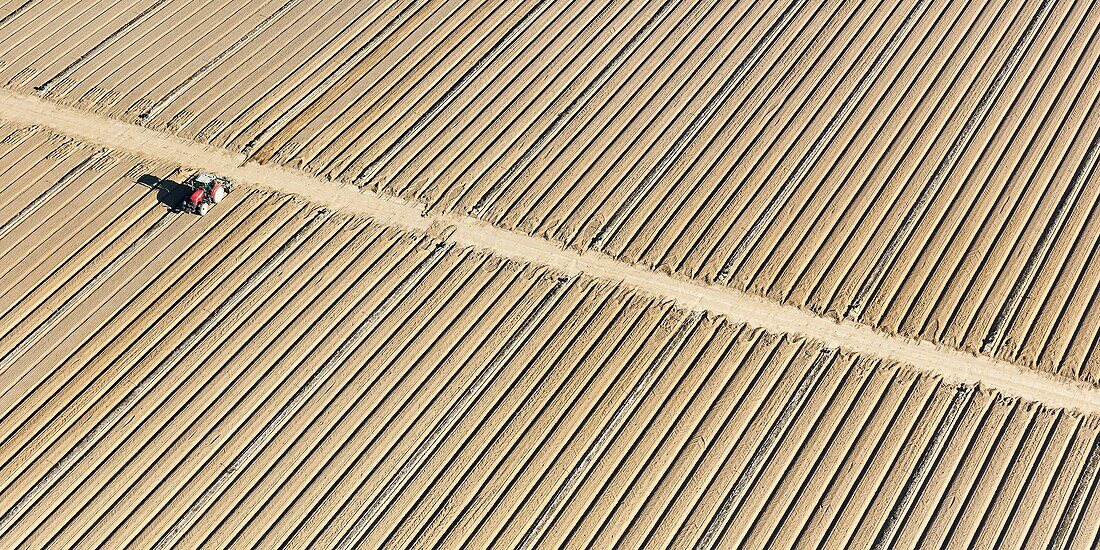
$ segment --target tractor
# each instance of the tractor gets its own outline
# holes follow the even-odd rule
[[[223,200],[227,194],[233,191],[234,182],[227,178],[206,172],[200,172],[190,177],[182,184],[192,191],[184,200],[180,209],[185,212],[193,213],[202,216],[209,212],[210,208]]]

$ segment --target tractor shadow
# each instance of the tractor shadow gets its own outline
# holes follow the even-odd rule
[[[138,183],[156,191],[157,193],[156,197],[159,203],[163,204],[171,211],[179,211],[179,207],[188,195],[190,190],[187,186],[167,178],[160,178],[151,174],[146,174],[141,176],[137,180]]]

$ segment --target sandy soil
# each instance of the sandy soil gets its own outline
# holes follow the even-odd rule
[[[580,253],[532,236],[506,231],[468,217],[423,210],[422,205],[404,203],[346,185],[342,186],[274,165],[243,163],[243,157],[218,149],[200,145],[136,126],[103,119],[75,110],[54,106],[29,97],[0,92],[0,103],[12,121],[51,120],[51,126],[113,150],[150,153],[161,162],[179,162],[218,171],[246,183],[299,195],[341,211],[368,216],[376,221],[439,235],[459,244],[484,249],[521,261],[548,265],[565,273],[584,273],[597,278],[619,281],[648,293],[675,301],[685,307],[704,309],[743,322],[782,333],[800,334],[851,350],[923,368],[952,381],[979,384],[1032,401],[1078,409],[1090,413],[1100,412],[1100,391],[1093,386],[1078,384],[988,357],[976,356],[933,344],[880,333],[850,321],[839,322],[718,285],[706,285],[638,267],[630,267],[601,254]]]
[[[355,188],[332,188],[355,215],[245,185],[205,218],[172,213],[137,177],[180,173],[174,165],[4,123],[0,168],[14,183],[0,192],[3,206],[47,188],[54,191],[32,210],[8,208],[1,223],[16,219],[0,253],[9,270],[26,270],[33,293],[6,275],[0,353],[5,383],[0,396],[0,542],[5,545],[216,546],[602,546],[611,544],[725,547],[750,546],[1035,545],[1094,542],[1100,435],[1092,389],[1055,381],[993,361],[886,336],[854,323],[839,324],[718,287],[706,287],[550,246],[547,242],[467,220],[435,234],[378,224]],[[932,367],[915,369],[875,355],[876,344]],[[156,139],[204,161],[201,147],[156,133]],[[951,370],[965,366],[965,374],[997,372],[1003,377],[976,385]],[[150,130],[123,124],[135,144]],[[416,216],[421,226],[438,227],[443,218]],[[278,175],[282,168],[223,168]],[[414,207],[392,203],[391,219]],[[818,338],[791,336],[806,327]],[[1003,379],[1009,393],[989,389]]]
[[[1099,16],[1093,3],[1022,0],[934,5],[926,1],[833,3],[807,0],[753,4],[664,0],[607,3],[455,0],[258,0],[232,4],[176,0],[14,1],[0,16],[0,86],[232,150],[426,205],[434,211],[467,214],[506,229],[545,237],[578,250],[594,249],[629,263],[728,286],[824,315],[1094,383],[1100,382],[1100,274],[1091,222],[1096,193]]]
[[[1095,175],[1100,151],[1100,4],[1028,0],[934,3],[922,0],[837,2],[365,0],[0,0],[0,363],[0,547],[274,547],[1010,547],[1095,548],[1100,540],[1100,179]],[[239,180],[241,188],[204,219],[171,210],[180,195],[142,183],[211,169]]]

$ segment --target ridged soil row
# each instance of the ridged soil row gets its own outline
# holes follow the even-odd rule
[[[312,120],[355,87],[365,92],[370,86],[357,85],[375,69],[374,79],[393,63],[380,64],[388,56],[403,53],[402,41],[414,32],[426,48],[432,48],[440,38],[431,32],[444,23],[454,24],[459,21],[453,15],[461,6],[484,6],[483,2],[465,3],[416,0],[400,4],[393,2],[375,5],[363,14],[362,32],[358,32],[355,24],[350,25],[340,41],[339,49],[325,57],[318,55],[303,67],[300,86],[295,87],[281,86],[278,92],[254,102],[230,121],[225,131],[215,142],[222,142],[230,148],[243,150],[258,161],[266,161],[285,144],[294,143],[294,147],[301,146],[291,138]]]
[[[442,81],[448,69],[458,72],[467,67],[483,52],[461,48],[462,42],[472,36],[475,41],[488,37],[499,37],[537,3],[532,1],[495,3],[470,0],[460,3],[429,3],[417,6],[410,14],[403,10],[392,19],[393,25],[382,26],[377,36],[381,41],[371,46],[365,56],[357,56],[354,64],[341,72],[345,73],[311,99],[306,107],[259,143],[253,157],[261,161],[276,159],[296,165],[312,160],[314,152],[330,143],[317,137],[323,133],[335,138],[357,120],[375,120],[416,86],[426,87],[438,96],[445,93],[454,81]],[[433,64],[421,61],[449,54],[455,55],[450,65],[441,69]],[[428,109],[433,99],[428,99],[424,109]],[[417,52],[417,47],[422,56],[408,57]]]
[[[216,274],[197,283],[184,300],[173,303],[176,311],[190,307],[186,315],[194,319],[186,325],[195,332],[188,331],[172,345],[173,338],[161,340],[151,349],[132,347],[122,354],[110,357],[96,356],[124,369],[132,368],[122,383],[112,386],[101,396],[83,393],[69,407],[72,414],[80,410],[83,421],[62,431],[67,415],[51,414],[35,423],[36,416],[4,443],[5,471],[9,473],[6,494],[23,496],[13,503],[4,518],[8,524],[18,518],[50,491],[65,490],[57,482],[71,483],[89,467],[93,468],[104,452],[102,445],[120,435],[114,428],[120,424],[131,429],[138,427],[124,418],[144,409],[138,406],[161,378],[178,368],[189,354],[189,347],[206,340],[218,320],[207,310],[193,300],[202,296],[204,290],[210,290],[227,301],[218,303],[227,308],[244,296],[235,294],[234,278],[241,285],[249,267],[277,261],[276,249],[280,243],[277,239],[258,239],[245,245],[261,249],[239,258],[244,267],[230,274],[229,284],[218,284],[221,278]],[[281,227],[268,229],[275,235],[282,233],[284,238],[306,222],[303,215],[294,215],[300,206],[284,210]],[[219,271],[232,269],[232,264],[223,263]],[[255,284],[251,278],[246,283]]]
[[[46,85],[64,90],[71,89],[73,82],[63,68],[78,62],[87,51],[93,50],[106,41],[127,22],[148,8],[149,1],[123,0],[112,2],[86,2],[75,8],[64,9],[62,2],[36,1],[16,22],[4,29],[3,39],[0,43],[1,57],[8,61],[0,70],[0,82],[27,91]]]
[[[191,396],[185,387],[177,390],[170,399],[164,400],[155,407],[147,404],[155,392],[149,392],[135,407],[150,411],[140,424],[151,433],[156,433],[157,437],[151,438],[131,454],[118,448],[101,463],[89,465],[90,473],[77,485],[63,490],[72,491],[64,497],[67,516],[76,520],[80,517],[73,512],[80,510],[82,506],[88,506],[88,495],[95,495],[106,479],[130,479],[136,474],[123,466],[143,468],[148,465],[144,451],[162,446],[161,437],[167,437],[171,432],[160,423],[165,415],[170,417],[175,414],[179,420],[196,417],[179,411],[176,400],[186,400]],[[203,339],[203,346],[196,346],[188,355],[185,365],[216,365],[215,361],[202,355],[201,347],[214,347],[220,350],[226,344],[217,342],[217,335],[212,334]],[[46,541],[57,530],[67,526],[62,522],[52,522],[47,525],[39,525],[35,530],[35,535],[41,541]],[[195,384],[200,384],[209,371],[204,370],[200,372],[192,372],[188,378]],[[288,272],[293,273],[299,257],[291,255],[283,265]],[[172,382],[175,374],[170,372],[159,383],[161,387]],[[332,235],[318,230],[312,237],[315,241]],[[254,291],[258,293],[269,291],[268,280]],[[114,434],[98,443],[109,448],[111,438],[122,434]],[[248,335],[251,331],[243,327],[232,335]],[[183,368],[181,374],[187,377],[189,369]],[[170,448],[181,448],[183,445],[166,445]],[[242,308],[240,316],[250,312]],[[70,475],[78,475],[79,467]],[[25,517],[23,521],[30,524],[30,519]],[[316,244],[306,240],[305,245]],[[217,372],[212,367],[209,372]],[[340,239],[332,239],[338,243]]]
[[[923,331],[937,332],[941,322],[934,317],[937,300],[925,297],[944,290],[951,282],[947,270],[960,247],[966,246],[983,220],[981,216],[996,198],[997,193],[991,193],[1000,183],[989,179],[1006,145],[1012,150],[1022,150],[1026,143],[1008,141],[1021,132],[1049,133],[1050,129],[1038,124],[1023,122],[1037,115],[1054,121],[1060,104],[1065,105],[1066,94],[1052,94],[1045,98],[1038,93],[1050,85],[1071,90],[1080,90],[1072,85],[1062,85],[1075,67],[1068,63],[1056,63],[1047,72],[1039,71],[1029,78],[1021,92],[1013,101],[1018,108],[1028,104],[1028,117],[1008,118],[998,122],[994,135],[986,145],[970,169],[966,183],[953,193],[945,193],[935,200],[945,206],[945,215],[938,219],[925,220],[929,227],[927,243],[914,239],[910,246],[912,254],[903,252],[903,257],[911,257],[910,275],[898,283],[900,269],[888,275],[889,285],[898,287],[893,300],[872,302],[871,306],[876,310],[883,308],[879,322],[908,335],[917,336]],[[1080,52],[1074,47],[1062,49],[1049,47],[1044,56],[1060,55],[1066,58]],[[1058,34],[1064,39],[1075,31],[1071,25],[1064,25]],[[953,298],[948,297],[943,303],[950,304]],[[907,302],[915,293],[918,298]],[[1072,13],[1067,21],[1075,20]]]
[[[164,426],[155,436],[152,443],[118,469],[129,474],[105,478],[105,485],[92,495],[86,507],[58,537],[103,539],[125,519],[125,515],[103,517],[103,511],[113,509],[141,511],[146,493],[169,494],[179,488],[163,478],[177,480],[194,474],[212,451],[209,444],[200,445],[202,435],[213,429],[233,430],[255,406],[255,401],[244,401],[241,409],[231,410],[251,390],[255,399],[265,399],[263,387],[256,384],[267,375],[278,381],[291,371],[273,373],[268,370],[277,362],[267,360],[269,356],[276,357],[295,341],[290,338],[279,340],[278,336],[289,329],[298,312],[304,328],[319,315],[319,311],[338,297],[322,298],[315,293],[330,289],[348,289],[348,262],[365,255],[363,251],[367,243],[384,242],[386,238],[352,225],[343,227],[329,245],[310,258],[300,279],[287,281],[256,313],[270,315],[271,322],[251,329],[234,331],[206,361],[214,367],[201,386],[188,390],[191,399],[183,401],[174,400],[172,405],[185,412],[177,418],[162,419]],[[342,277],[331,285],[321,284],[317,278],[326,275],[327,265]],[[165,451],[179,447],[189,449],[189,453],[169,454]],[[347,240],[363,237],[363,245],[351,245]],[[296,355],[282,355],[290,365]],[[335,252],[347,253],[347,257],[330,255]]]
[[[803,0],[765,4],[655,0],[607,3],[516,1],[266,0],[242,3],[111,0],[87,2],[46,0],[12,4],[0,20],[0,84],[127,120],[143,115],[148,126],[248,152],[255,161],[282,163],[425,203],[431,210],[453,210],[633,263],[726,284],[834,317],[846,316],[884,331],[927,340],[1094,382],[1100,353],[1091,216],[1095,199],[1096,3],[1043,0],[938,5],[922,0],[834,4]]]
[[[695,232],[708,226],[724,193],[734,192],[729,183],[735,181],[734,168],[749,162],[761,154],[752,145],[755,130],[764,126],[772,134],[794,109],[803,109],[802,102],[818,102],[824,95],[816,88],[827,85],[827,72],[842,60],[826,61],[840,53],[850,51],[853,56],[875,36],[865,33],[864,20],[889,7],[880,2],[862,2],[821,11],[805,28],[802,40],[787,44],[781,54],[781,63],[759,77],[757,86],[735,94],[714,121],[716,132],[711,141],[698,140],[690,145],[684,155],[684,162],[659,181],[608,241],[605,249],[611,254],[630,261],[656,265],[666,262],[665,256],[685,252],[668,250],[674,241],[688,238],[693,233],[681,234],[691,226]],[[699,154],[713,145],[713,138],[726,143],[724,152],[716,157]],[[700,188],[700,175],[712,171],[726,176],[722,180]],[[647,211],[654,217],[652,223],[643,221]],[[687,214],[691,211],[700,212],[699,218],[694,220]],[[798,47],[804,42],[810,45],[805,51]],[[704,189],[709,190],[709,198],[699,192]]]
[[[81,307],[60,318],[16,363],[25,372],[1,398],[0,470],[4,474],[0,538],[5,544],[192,545],[604,545],[875,544],[1082,541],[1093,539],[1098,429],[1094,419],[1020,402],[795,338],[766,333],[586,277],[562,278],[547,270],[321,210],[268,192],[237,193],[208,216],[159,234],[126,262],[131,277],[108,277]],[[74,216],[63,196],[112,177],[111,187],[131,190],[138,171],[168,172],[121,162],[103,174],[85,173],[26,219]],[[118,253],[142,234],[123,225],[116,232],[93,232],[87,238]],[[161,207],[143,206],[120,221],[144,219]],[[40,157],[51,152],[29,136],[24,145]],[[85,208],[106,207],[79,192]],[[144,190],[128,204],[154,199]],[[182,246],[201,236],[206,246]],[[52,285],[65,296],[74,286]]]
[[[325,63],[334,60],[331,56],[341,49],[336,43],[354,38],[348,27],[355,28],[357,22],[369,20],[369,8],[378,2],[331,2],[302,3],[272,24],[269,31],[249,42],[238,52],[204,74],[200,82],[217,82],[218,86],[193,85],[161,109],[151,122],[154,127],[166,129],[187,138],[207,142],[216,138],[247,110],[265,102],[273,102],[294,83],[320,72]],[[280,51],[280,58],[270,63],[254,63],[256,59],[271,51]],[[255,89],[268,89],[267,94],[255,94]]]

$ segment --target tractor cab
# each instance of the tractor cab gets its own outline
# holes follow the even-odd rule
[[[191,190],[181,206],[182,211],[200,215],[205,215],[213,205],[219,204],[234,187],[234,182],[230,179],[207,172],[200,172],[190,177],[182,184]]]

